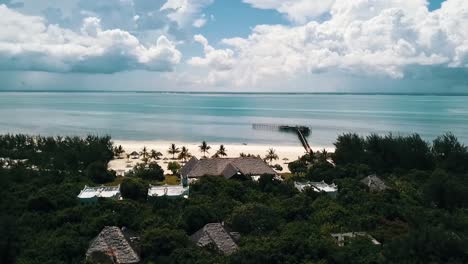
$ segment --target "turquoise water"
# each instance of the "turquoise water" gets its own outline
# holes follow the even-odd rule
[[[390,132],[404,135],[412,133],[420,133],[427,141],[447,131],[453,131],[464,143],[468,143],[468,95],[449,96],[445,95],[337,94],[243,94],[138,92],[0,92],[0,133],[24,133],[48,135],[61,135],[110,134],[114,139],[129,140],[168,140],[194,142],[205,140],[212,142],[235,143],[265,143],[283,145],[299,144],[295,135],[265,130],[253,130],[252,123],[307,125],[312,128],[312,134],[309,138],[312,145],[331,146],[339,133],[352,132],[366,135],[372,132],[382,134]]]

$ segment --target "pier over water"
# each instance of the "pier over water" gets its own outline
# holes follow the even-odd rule
[[[276,124],[253,124],[253,128],[255,129],[270,130],[277,130],[283,132],[291,132],[296,133],[302,145],[307,153],[313,153],[312,149],[309,144],[306,138],[310,135],[311,131],[310,127],[302,126],[278,125]]]

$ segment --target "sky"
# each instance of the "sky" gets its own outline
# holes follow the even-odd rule
[[[198,0],[0,0],[0,90],[146,90],[244,92],[248,91],[275,92],[435,92],[441,93],[468,92],[468,1],[462,0]]]

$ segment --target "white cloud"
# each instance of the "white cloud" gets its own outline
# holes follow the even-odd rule
[[[388,76],[392,78],[404,78],[406,67],[423,67],[430,66],[467,68],[468,64],[468,32],[465,27],[468,23],[468,2],[464,0],[449,0],[443,3],[441,9],[429,13],[426,0],[388,0],[384,1],[374,0],[337,0],[330,10],[331,18],[323,22],[313,21],[299,26],[265,25],[256,26],[248,38],[235,38],[222,40],[224,44],[231,46],[234,52],[230,60],[231,70],[222,72],[214,65],[208,75],[220,82],[230,81],[236,85],[256,84],[260,81],[279,77],[285,79],[300,75],[330,71],[339,71],[364,76]],[[207,55],[199,64],[210,65]],[[221,50],[212,49],[209,53],[214,54]],[[273,3],[265,0],[264,4]]]
[[[200,28],[204,26],[207,22],[206,15],[204,14],[202,14],[199,18],[194,21],[192,25],[194,26],[192,27]]]
[[[329,12],[335,0],[285,0],[281,1],[275,0],[244,0],[244,2],[249,4],[256,8],[263,9],[272,9],[276,10],[281,13],[286,15],[288,19],[297,23],[305,23],[311,19],[318,17],[324,14]]]
[[[167,15],[169,19],[177,23],[180,27],[184,27],[188,25],[194,25],[195,17],[198,17],[202,10],[207,6],[213,3],[214,0],[168,0],[160,9],[160,11],[166,11],[170,12]]]
[[[48,25],[42,17],[24,15],[10,9],[4,5],[0,5],[0,56],[0,70],[23,70],[61,72],[75,72],[108,73],[138,69],[144,69],[154,71],[171,71],[175,65],[181,61],[181,53],[176,49],[175,45],[164,36],[160,36],[156,43],[144,46],[134,35],[120,29],[102,30],[99,19],[94,17],[86,18],[79,33],[53,25]]]
[[[232,69],[233,63],[233,58],[234,52],[229,49],[215,49],[209,45],[208,40],[204,36],[200,35],[195,35],[194,38],[195,41],[203,45],[205,57],[193,57],[187,62],[191,65],[198,66],[203,66],[208,67],[217,71],[226,71]]]

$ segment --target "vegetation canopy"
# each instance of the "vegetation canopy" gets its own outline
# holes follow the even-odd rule
[[[127,177],[113,181],[114,173],[107,171],[107,163],[113,158],[116,149],[109,137],[47,137],[20,135],[0,135],[0,253],[0,263],[76,264],[84,262],[85,254],[91,240],[106,226],[125,227],[139,236],[142,263],[468,263],[468,150],[453,134],[442,135],[429,144],[418,136],[372,135],[364,137],[352,133],[338,136],[335,153],[323,152],[305,156],[288,164],[292,172],[284,182],[271,175],[263,175],[256,181],[227,180],[223,177],[202,177],[190,186],[189,199],[160,197],[153,199],[147,198],[148,184],[157,184],[164,180],[162,169],[155,163],[150,162],[136,166]],[[189,237],[209,223],[223,223],[229,231],[238,232],[236,238],[238,250],[230,255],[223,255],[213,247],[199,248]],[[100,198],[95,204],[81,204],[77,197],[84,185],[95,186],[102,184],[111,185],[121,184],[122,201]],[[301,193],[295,188],[294,181],[305,181],[333,183],[339,187],[335,197],[308,187]],[[375,174],[387,187],[376,191],[362,180]],[[352,237],[339,244],[330,234],[362,232],[368,235]],[[368,237],[372,237],[381,244],[374,245]]]

